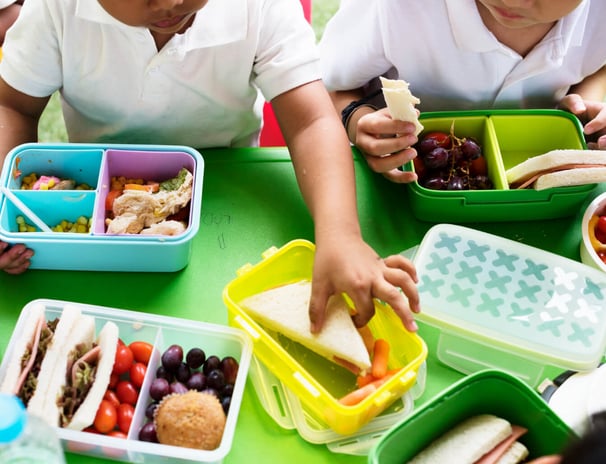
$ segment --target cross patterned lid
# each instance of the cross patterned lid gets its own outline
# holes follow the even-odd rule
[[[606,346],[606,274],[571,259],[511,240],[458,225],[438,224],[430,229],[419,246],[414,259],[419,275],[419,289],[422,307],[419,319],[520,352],[532,352],[578,368],[574,363],[598,362]]]

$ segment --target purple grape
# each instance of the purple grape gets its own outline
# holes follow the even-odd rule
[[[161,358],[162,364],[168,372],[175,372],[181,364],[183,360],[183,348],[175,343],[168,348],[164,352]]]
[[[156,378],[151,382],[149,393],[151,398],[156,401],[160,401],[163,397],[170,393],[170,385],[167,379],[163,378]]]
[[[463,178],[459,176],[454,176],[448,181],[447,188],[449,190],[464,190],[466,189],[465,184],[465,182]]]
[[[228,414],[231,403],[231,396],[226,396],[222,398],[221,398],[220,402],[221,402],[222,407],[225,414]]]
[[[223,398],[225,397],[232,396],[233,394],[234,389],[234,385],[232,384],[226,384],[220,392],[220,393]]]
[[[179,394],[185,393],[189,390],[186,385],[180,382],[176,381],[170,384],[170,393]]]
[[[474,140],[470,138],[466,138],[463,142],[460,147],[462,153],[467,160],[472,160],[478,158],[481,154],[481,149],[478,143]]]
[[[165,366],[159,365],[156,371],[156,378],[163,378],[169,381],[169,382],[173,381],[173,374],[169,373],[164,367]]]
[[[223,372],[225,379],[226,384],[233,384],[235,383],[239,367],[239,365],[237,361],[234,357],[230,356],[225,356],[221,361],[221,369]]]
[[[426,155],[439,146],[439,145],[436,139],[431,137],[426,137],[419,141],[416,147],[416,149],[419,155],[422,156]]]
[[[207,393],[213,395],[218,399],[221,400],[221,394],[215,389],[207,386],[207,387],[202,390],[203,393]]]
[[[190,367],[184,362],[182,362],[178,367],[175,373],[175,379],[180,382],[182,383],[186,383],[189,379],[191,375]]]
[[[445,190],[447,185],[445,180],[441,177],[437,176],[432,176],[434,177],[429,177],[423,182],[423,186],[426,188],[434,190]]]
[[[225,385],[225,377],[223,373],[220,369],[214,369],[208,373],[206,380],[208,387],[213,388],[219,391],[222,390]]]
[[[447,166],[449,161],[450,157],[449,151],[439,146],[423,157],[423,161],[426,167],[430,169],[439,169]]]
[[[149,422],[144,424],[140,430],[139,435],[139,440],[149,442],[157,443],[158,441],[155,426],[153,422]]]
[[[147,406],[145,412],[145,416],[150,420],[152,420],[154,415],[154,413],[158,406],[158,403],[154,402],[147,404]]]
[[[186,362],[188,366],[192,369],[197,369],[203,365],[206,359],[205,353],[202,349],[198,348],[193,348],[188,351],[186,358]]]
[[[190,389],[200,391],[204,390],[207,384],[206,377],[202,372],[194,372],[187,381],[186,386]]]
[[[213,370],[218,369],[220,368],[221,362],[220,358],[214,355],[210,355],[212,356],[208,356],[203,366],[203,371],[205,375],[207,375]]]

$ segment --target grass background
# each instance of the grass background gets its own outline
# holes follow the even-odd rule
[[[39,142],[63,142],[67,141],[67,137],[58,94],[54,94],[42,115],[39,126]],[[312,0],[312,26],[318,40],[320,38],[326,23],[338,8],[340,0]]]

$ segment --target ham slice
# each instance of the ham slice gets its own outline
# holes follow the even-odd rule
[[[521,436],[527,432],[527,429],[523,427],[515,425],[512,425],[512,434],[504,440],[497,445],[493,450],[485,454],[482,458],[478,460],[475,464],[497,464],[501,458]]]

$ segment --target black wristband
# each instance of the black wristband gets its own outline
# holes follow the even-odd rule
[[[353,101],[344,108],[341,113],[341,119],[344,126],[347,131],[347,125],[352,114],[356,109],[362,106],[367,106],[377,109],[377,107],[369,103],[372,99],[376,97],[382,90],[378,90],[358,100]]]

